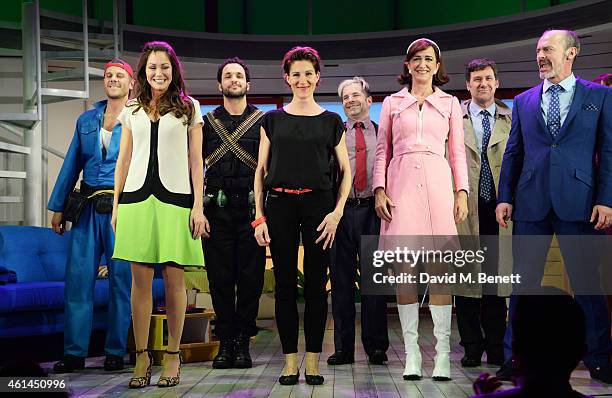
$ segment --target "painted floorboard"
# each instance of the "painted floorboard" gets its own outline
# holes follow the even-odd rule
[[[303,329],[300,330],[299,345],[300,383],[295,386],[283,386],[277,383],[284,361],[277,330],[273,321],[265,321],[260,324],[263,328],[258,335],[255,343],[251,344],[251,355],[254,361],[254,367],[250,369],[236,369],[224,370],[212,369],[211,362],[183,364],[180,385],[170,389],[162,389],[155,387],[162,368],[157,366],[153,368],[152,386],[139,390],[128,390],[127,385],[132,369],[128,368],[118,372],[105,372],[102,367],[103,357],[86,359],[87,370],[63,376],[72,390],[72,396],[89,398],[106,397],[188,398],[203,397],[261,398],[265,397],[286,398],[346,398],[350,397],[371,398],[464,398],[472,395],[472,382],[480,374],[486,372],[492,374],[498,369],[483,362],[483,366],[464,370],[459,364],[464,350],[459,346],[455,320],[451,335],[451,375],[454,380],[447,382],[433,382],[431,378],[435,354],[435,338],[432,331],[433,325],[429,315],[421,315],[419,340],[423,359],[423,379],[419,381],[404,381],[402,375],[405,363],[405,354],[399,321],[396,315],[389,315],[389,334],[390,346],[387,352],[389,360],[385,366],[370,365],[360,342],[360,328],[357,324],[355,363],[351,365],[327,366],[326,359],[334,352],[333,335],[333,322],[329,313],[320,361],[320,372],[326,378],[323,386],[308,386],[304,380],[304,342]],[[612,387],[592,381],[584,367],[580,367],[572,375],[572,386],[584,394],[603,396],[612,396]],[[42,366],[49,371],[53,363],[46,363]],[[511,388],[511,383],[505,383],[503,388]]]

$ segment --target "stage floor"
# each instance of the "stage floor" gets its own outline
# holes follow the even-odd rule
[[[277,380],[283,365],[283,358],[278,334],[273,321],[258,322],[264,329],[258,334],[256,343],[250,348],[255,367],[249,369],[213,370],[210,362],[186,364],[182,368],[180,385],[170,389],[160,389],[154,386],[139,390],[128,390],[127,385],[132,369],[116,372],[105,372],[102,368],[104,357],[91,358],[87,360],[85,371],[63,376],[67,378],[74,397],[141,397],[144,393],[148,397],[335,397],[377,397],[444,398],[467,397],[473,394],[472,382],[480,373],[487,372],[493,374],[498,368],[487,366],[485,362],[481,368],[463,369],[459,363],[464,351],[458,343],[459,339],[454,315],[451,339],[452,382],[433,382],[430,377],[432,372],[435,340],[432,333],[432,323],[429,315],[421,315],[420,338],[423,360],[423,380],[414,382],[402,380],[402,375],[405,358],[398,315],[389,315],[389,335],[391,345],[387,353],[389,360],[386,366],[369,365],[359,340],[356,345],[356,361],[353,365],[328,366],[325,361],[334,350],[333,339],[333,323],[330,313],[319,367],[326,380],[323,386],[308,386],[303,379],[304,367],[302,362],[300,382],[297,386],[283,386],[278,384]],[[591,380],[587,370],[582,366],[573,373],[571,383],[581,393],[591,395],[612,395],[612,385],[606,385]],[[161,367],[154,367],[152,382],[156,383],[161,371]],[[43,363],[43,367],[49,371],[53,363]],[[300,350],[304,349],[302,329],[300,340]],[[503,388],[511,388],[511,383],[505,383]],[[299,355],[301,362],[304,357],[303,352]],[[357,341],[360,332],[357,326]]]

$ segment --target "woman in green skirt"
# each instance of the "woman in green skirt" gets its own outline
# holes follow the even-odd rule
[[[137,357],[133,376],[129,383],[129,388],[141,388],[150,384],[152,359],[147,347],[152,306],[152,283],[155,264],[163,264],[168,331],[168,342],[163,371],[157,387],[170,387],[178,384],[180,379],[180,361],[179,348],[185,316],[186,302],[183,266],[204,266],[200,238],[211,230],[203,213],[202,117],[199,103],[185,93],[181,64],[171,46],[164,42],[148,42],[144,47],[137,69],[137,82],[135,98],[129,101],[118,118],[122,125],[121,145],[115,172],[115,191],[112,221],[116,234],[114,258],[131,262],[132,279],[131,306]]]

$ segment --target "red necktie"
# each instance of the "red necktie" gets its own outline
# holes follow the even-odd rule
[[[364,124],[361,122],[354,123],[355,135],[355,171],[354,186],[356,190],[361,191],[366,190],[367,176],[367,157],[365,139],[363,131]]]

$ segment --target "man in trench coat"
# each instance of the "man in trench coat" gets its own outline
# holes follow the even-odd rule
[[[508,274],[512,271],[511,229],[500,228],[495,217],[496,197],[495,193],[498,185],[502,160],[511,127],[511,109],[499,100],[495,99],[495,92],[499,85],[497,67],[494,61],[480,57],[469,62],[466,68],[466,85],[472,99],[462,102],[465,142],[469,181],[468,218],[457,226],[458,232],[468,242],[481,249],[485,248],[485,261],[467,265],[458,272],[470,274],[473,281],[477,281],[478,273],[483,272],[489,276],[494,275]],[[506,296],[510,295],[511,285],[480,284],[476,283],[456,284],[454,289],[458,328],[465,354],[461,360],[462,367],[473,367],[480,366],[483,353],[487,353],[487,364],[501,366],[504,360],[503,340],[506,324]]]

